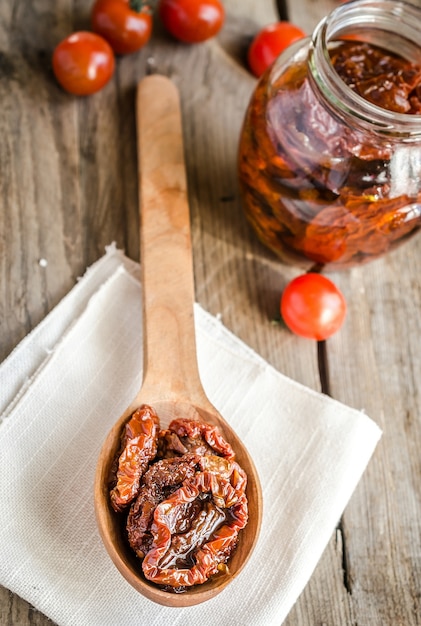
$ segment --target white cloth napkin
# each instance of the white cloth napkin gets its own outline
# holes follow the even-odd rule
[[[0,366],[0,583],[21,596],[62,626],[195,626],[200,623],[209,626],[279,626],[307,583],[380,437],[380,430],[366,415],[306,388],[277,372],[197,305],[195,311],[199,363],[203,384],[210,398],[243,439],[254,458],[263,485],[264,515],[259,543],[242,574],[216,598],[192,608],[168,608],[153,603],[136,592],[115,569],[98,536],[94,515],[92,491],[94,472],[99,450],[108,430],[138,390],[141,370],[141,297],[138,266],[111,245],[104,257],[91,267],[77,285]]]

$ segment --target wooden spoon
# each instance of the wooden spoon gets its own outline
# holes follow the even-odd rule
[[[104,544],[115,565],[130,584],[142,594],[155,602],[169,606],[188,606],[197,604],[212,598],[226,587],[242,569],[256,544],[261,522],[262,508],[261,488],[253,461],[239,438],[206,397],[200,380],[197,363],[193,306],[194,289],[187,186],[183,150],[181,115],[178,92],[174,84],[166,77],[152,74],[139,83],[137,97],[137,119],[140,189],[139,193],[140,209],[141,263],[143,298],[143,333],[144,349],[143,382],[140,390],[130,405],[109,433],[100,453],[95,480],[95,507],[98,526]],[[249,522],[240,533],[239,543],[228,564],[230,573],[217,575],[202,585],[195,586],[180,594],[166,592],[143,577],[140,562],[128,546],[121,517],[112,510],[109,499],[109,481],[110,467],[119,448],[121,432],[126,421],[140,404],[148,404],[156,410],[164,429],[175,416],[199,419],[218,427],[236,453],[236,459],[248,475],[247,493],[249,505]]]

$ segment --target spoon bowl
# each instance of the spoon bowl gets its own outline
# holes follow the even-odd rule
[[[210,599],[221,591],[240,573],[253,550],[259,534],[262,512],[262,495],[258,475],[252,459],[238,436],[207,398],[201,383],[197,363],[194,322],[194,287],[187,185],[183,153],[181,112],[178,92],[173,82],[163,76],[151,75],[139,82],[136,104],[139,164],[139,191],[144,350],[143,379],[139,392],[109,433],[100,452],[95,479],[94,498],[98,528],[105,547],[118,570],[135,589],[154,602],[169,606],[191,606]],[[183,593],[171,593],[148,581],[143,575],[140,562],[130,548],[125,535],[125,517],[111,508],[109,494],[110,475],[113,462],[120,448],[121,431],[132,414],[141,404],[151,405],[159,417],[161,428],[166,428],[172,419],[181,417],[199,420],[218,427],[225,440],[231,444],[239,464],[247,474],[248,523],[240,532],[238,545],[228,561],[228,573],[219,573],[202,584],[187,588]]]

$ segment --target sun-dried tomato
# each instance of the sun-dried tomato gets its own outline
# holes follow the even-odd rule
[[[170,423],[168,429],[159,433],[159,456],[173,456],[177,454],[181,454],[191,453],[203,455],[210,454],[218,454],[226,458],[233,458],[234,454],[233,450],[229,443],[225,441],[217,427],[195,420],[181,418],[177,418]]]
[[[245,526],[248,516],[246,491],[247,475],[235,460],[233,450],[216,427],[196,420],[178,418],[172,421],[167,430],[159,431],[159,418],[151,407],[144,405],[134,413],[125,426],[113,487],[110,493],[112,506],[119,513],[131,502],[126,521],[128,544],[142,561],[144,575],[167,591],[182,591],[184,587],[201,583],[219,571],[229,558],[237,543],[239,530]]]
[[[245,491],[247,483],[247,476],[245,472],[234,459],[223,458],[216,455],[206,455],[200,459],[199,464],[202,471],[213,473],[230,482],[230,483],[237,492]]]
[[[135,501],[131,506],[127,521],[127,531],[130,545],[139,557],[143,558],[150,549],[152,544],[152,536],[150,529],[153,520],[153,516],[156,506],[180,487],[184,480],[191,479],[200,468],[199,463],[200,457],[196,455],[183,455],[185,456],[165,459],[153,463],[144,475],[139,493]]]
[[[418,91],[421,81],[421,67],[410,62],[395,54],[388,52],[382,48],[365,43],[357,42],[343,42],[338,46],[334,47],[331,52],[332,63],[343,80],[354,90],[367,100],[381,107],[395,112],[412,114],[420,111],[421,104]]]
[[[127,521],[127,529],[129,542],[132,548],[141,559],[152,548],[152,538],[151,527],[156,506],[182,486],[185,480],[192,479],[196,473],[205,471],[216,475],[229,482],[238,493],[245,492],[247,481],[247,475],[236,461],[217,456],[213,454],[208,455],[188,454],[182,455],[157,461],[151,464],[149,470],[144,474],[138,496],[131,506]],[[195,517],[195,513],[192,509],[185,512],[185,516]],[[187,542],[186,537],[182,541]]]
[[[173,587],[186,587],[203,583],[218,572],[218,567],[227,561],[237,542],[238,532],[246,525],[248,517],[247,500],[243,489],[235,489],[228,480],[212,472],[197,472],[192,479],[186,480],[178,490],[156,507],[151,528],[153,539],[152,547],[143,560],[142,568],[146,578],[158,584]],[[185,515],[192,507],[196,508],[194,516]]]
[[[121,448],[118,458],[118,467],[116,471],[115,484],[110,492],[111,504],[116,512],[122,511],[137,495],[141,478],[148,466],[149,461],[155,457],[157,450],[157,443],[159,427],[159,418],[153,409],[147,405],[143,405],[132,414],[124,428],[121,440]]]

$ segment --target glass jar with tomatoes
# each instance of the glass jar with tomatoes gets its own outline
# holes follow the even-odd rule
[[[245,118],[239,144],[239,178],[245,213],[261,240],[283,260],[304,266],[315,265],[333,269],[339,269],[374,259],[392,249],[418,231],[421,224],[421,8],[397,0],[355,0],[337,7],[317,26],[312,36],[292,44],[262,76],[252,96]]]

